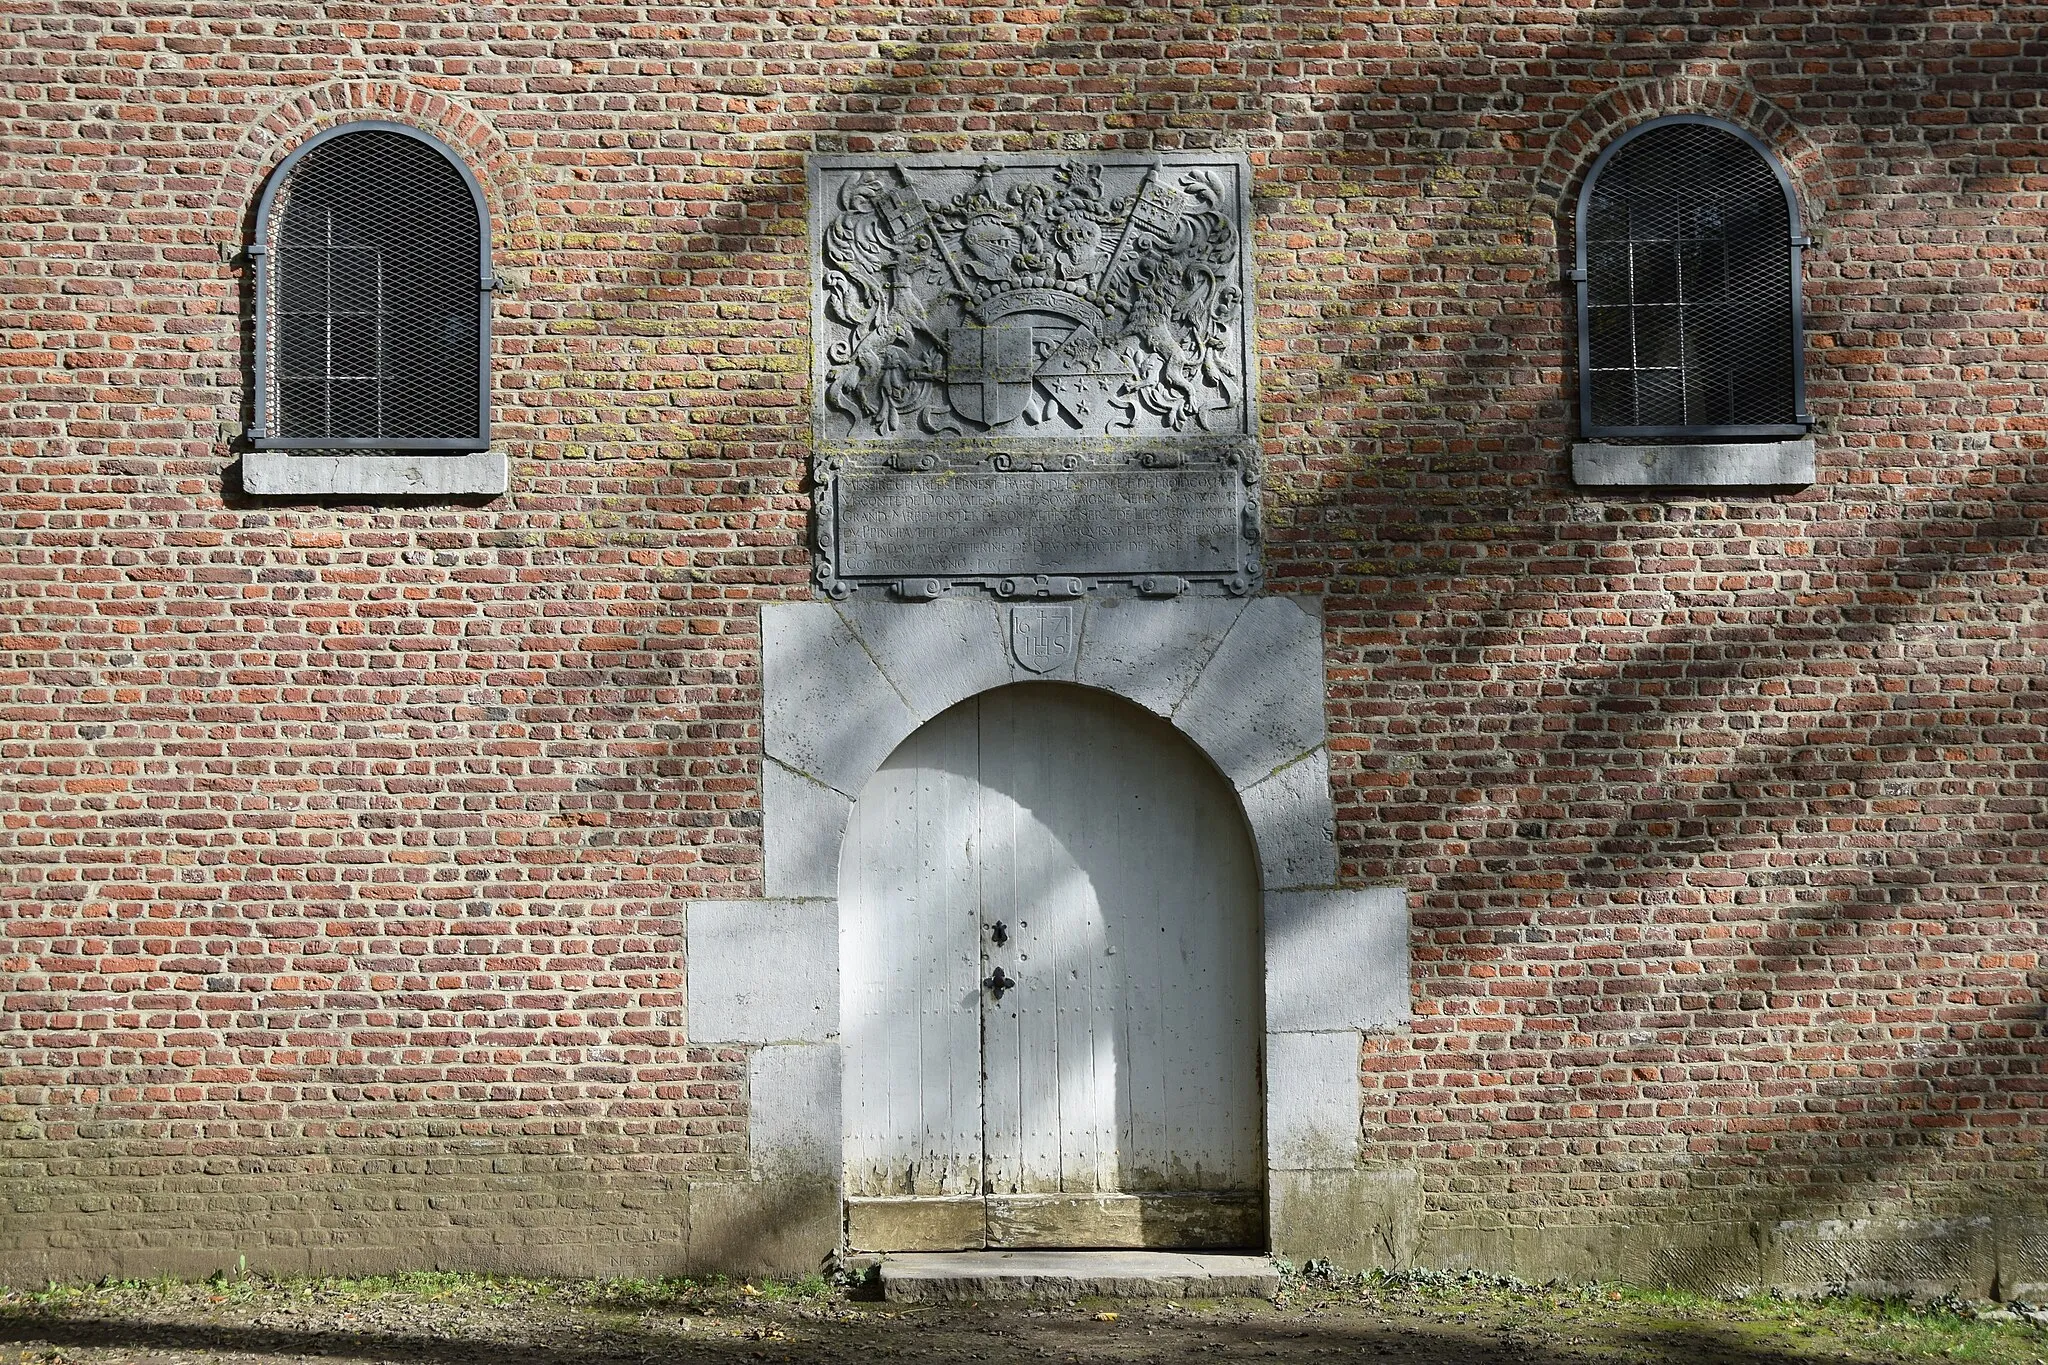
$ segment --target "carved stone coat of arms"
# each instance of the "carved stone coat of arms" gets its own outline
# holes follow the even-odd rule
[[[972,589],[1005,598],[1066,597],[1103,589],[1153,596],[1254,590],[1258,579],[1258,483],[1248,236],[1250,167],[1242,156],[1224,153],[1041,155],[812,158],[814,520],[819,584],[836,597],[872,586],[915,601]]]
[[[1244,433],[1248,408],[1241,178],[1233,161],[1038,159],[1024,163],[936,166],[905,163],[821,167],[818,332],[820,425],[831,438],[854,439]]]

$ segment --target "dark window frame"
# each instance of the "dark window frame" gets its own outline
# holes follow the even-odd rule
[[[1580,427],[1585,440],[1705,442],[1737,442],[1794,439],[1809,435],[1813,422],[1806,403],[1802,252],[1812,244],[1805,234],[1796,189],[1782,162],[1760,138],[1738,125],[1713,116],[1679,113],[1648,120],[1624,132],[1604,149],[1587,174],[1577,203],[1575,265],[1571,278],[1575,284],[1579,334],[1578,367]],[[1620,151],[1641,137],[1672,126],[1689,124],[1710,127],[1736,135],[1771,169],[1786,199],[1790,232],[1785,246],[1790,274],[1793,422],[1784,424],[1657,426],[1596,425],[1593,412],[1592,351],[1588,241],[1593,197],[1603,171]]]
[[[356,120],[327,129],[306,140],[286,156],[269,178],[256,207],[255,239],[248,248],[255,272],[254,397],[250,444],[257,450],[311,450],[366,453],[411,451],[416,452],[471,453],[489,449],[491,413],[490,375],[492,291],[497,287],[491,264],[491,227],[487,201],[480,182],[462,157],[441,140],[413,126],[386,120]],[[475,431],[434,438],[366,437],[285,437],[271,432],[274,265],[277,196],[289,183],[301,159],[329,141],[367,132],[397,134],[417,141],[437,153],[461,175],[477,215],[479,251],[477,265],[478,310],[478,408]]]

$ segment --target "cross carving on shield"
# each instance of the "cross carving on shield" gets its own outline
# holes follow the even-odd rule
[[[1047,673],[1065,664],[1072,654],[1073,608],[1069,605],[1054,606],[1021,606],[1013,608],[1011,615],[1013,652],[1020,666],[1034,673]]]
[[[1001,426],[1022,414],[1028,403],[1034,378],[1034,328],[1019,326],[955,327],[948,330],[946,374],[950,404],[961,416],[990,427]]]

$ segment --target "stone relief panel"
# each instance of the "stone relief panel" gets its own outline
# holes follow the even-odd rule
[[[1045,153],[1003,157],[817,157],[811,163],[816,568],[820,585],[835,598],[868,588],[919,601],[970,590],[1007,598],[1073,597],[1104,588],[1152,596],[1252,592],[1259,582],[1259,490],[1248,230],[1250,173],[1244,158],[1229,154],[1084,155]]]
[[[992,161],[821,159],[816,168],[818,422],[828,439],[1097,437],[1192,432],[1250,434],[1244,234],[1246,179],[1241,159],[1160,157],[1136,159],[1038,157]]]

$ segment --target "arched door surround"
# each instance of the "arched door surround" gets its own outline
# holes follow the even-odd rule
[[[1366,1206],[1388,1196],[1360,1152],[1360,1034],[1400,1026],[1409,1016],[1408,916],[1400,887],[1339,888],[1324,716],[1325,687],[1320,602],[1306,597],[1235,599],[1089,600],[1065,606],[1066,617],[1014,618],[1033,609],[979,600],[802,602],[763,607],[763,805],[766,900],[689,903],[688,1028],[691,1044],[747,1047],[749,1183],[720,1192],[718,1226],[772,1213],[788,1233],[790,1262],[829,1237],[843,1246],[839,901],[840,850],[856,799],[892,752],[917,729],[965,699],[1028,680],[1062,681],[1115,694],[1165,720],[1203,752],[1232,788],[1256,849],[1262,927],[1265,1214],[1269,1250],[1363,1260],[1384,1218]]]

